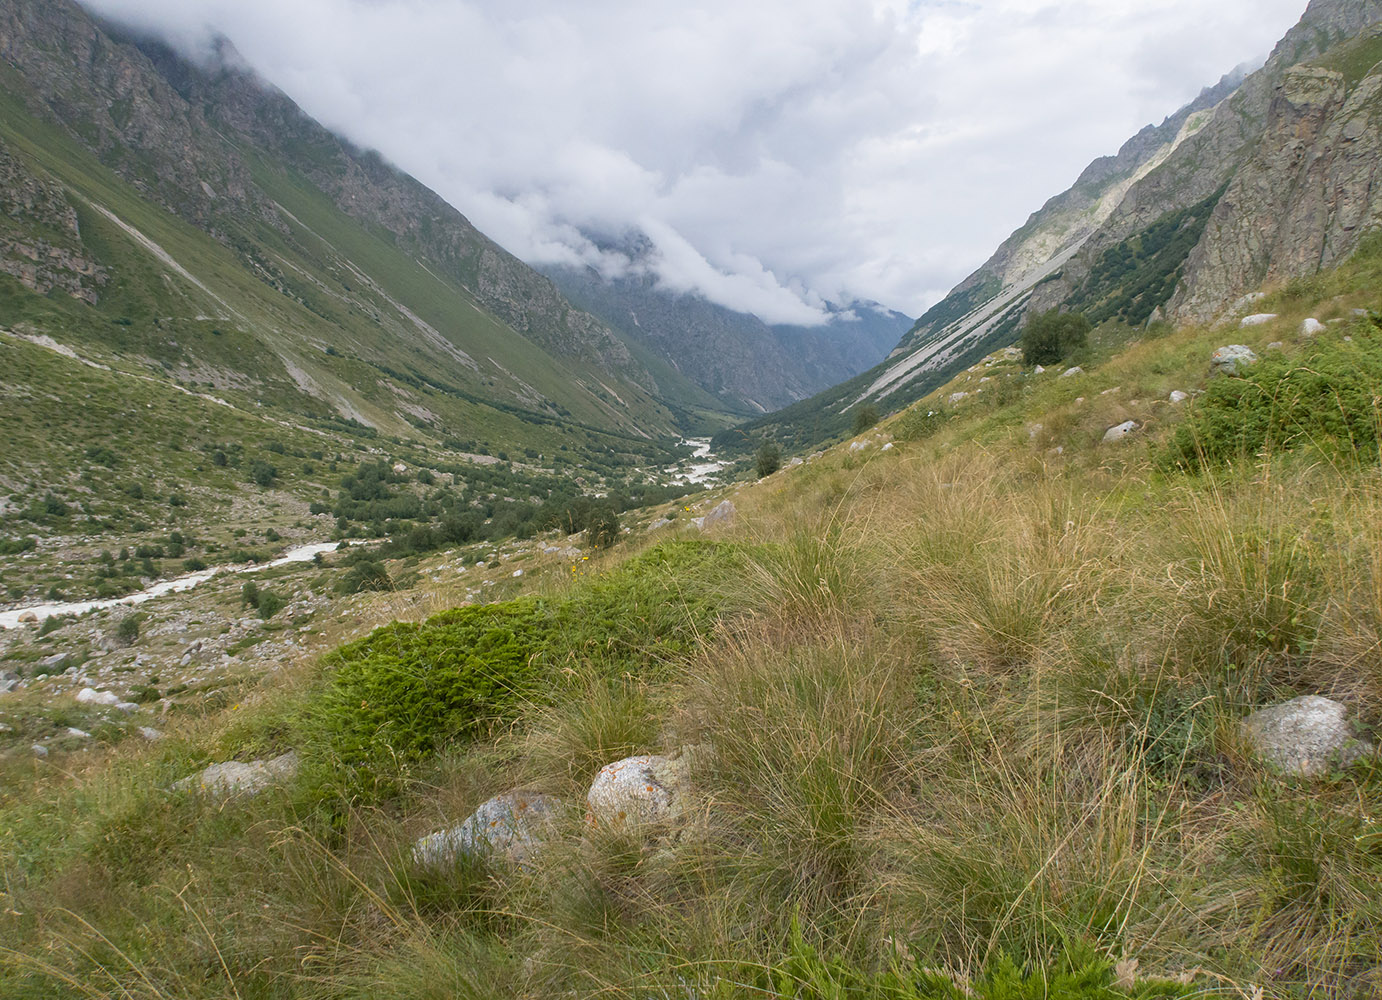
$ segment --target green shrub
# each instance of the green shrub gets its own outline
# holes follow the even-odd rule
[[[126,644],[133,644],[139,637],[141,620],[141,616],[137,614],[130,614],[121,620],[116,630],[116,638]]]
[[[1031,317],[1023,331],[1021,341],[1024,365],[1049,365],[1058,363],[1087,348],[1090,323],[1081,313],[1062,313],[1059,308]]]
[[[572,668],[587,667],[582,677],[667,677],[670,663],[685,659],[712,628],[728,581],[742,573],[736,549],[702,541],[661,545],[559,601],[528,598],[502,604],[462,608],[440,614],[421,624],[395,623],[333,653],[323,662],[329,673],[324,689],[307,710],[304,731],[319,745],[331,767],[349,767],[347,783],[355,792],[371,788],[385,794],[395,785],[388,773],[407,768],[447,743],[512,721],[521,707],[535,700],[558,700],[571,682]]]
[[[335,759],[347,765],[366,765],[376,760],[414,761],[451,740],[481,730],[487,723],[511,717],[523,698],[531,694],[537,674],[532,658],[551,610],[542,602],[530,600],[506,604],[463,608],[434,617],[424,624],[394,623],[332,654],[325,663],[331,672],[329,686],[313,713]]]
[[[1267,451],[1285,452],[1313,445],[1329,457],[1376,461],[1378,453],[1378,388],[1382,383],[1382,333],[1356,333],[1353,343],[1317,341],[1299,358],[1291,359],[1276,353],[1247,368],[1241,377],[1215,378],[1158,458],[1163,468],[1194,471],[1238,461],[1250,461]]]
[[[768,476],[776,472],[781,466],[781,450],[777,442],[769,440],[763,443],[755,454],[755,466],[757,474],[760,478]]]
[[[260,618],[267,621],[276,615],[287,603],[283,596],[274,592],[265,590],[259,593],[256,607]]]
[[[370,591],[388,591],[393,589],[393,582],[383,564],[376,559],[370,558],[362,558],[352,563],[346,575],[337,583],[337,590],[345,595]]]
[[[243,606],[249,607],[258,608],[260,599],[260,594],[258,586],[254,581],[247,581],[242,585],[241,597]]]
[[[252,464],[250,472],[251,481],[264,488],[271,486],[278,476],[278,471],[275,466],[261,459],[256,459]]]
[[[871,404],[867,404],[857,409],[851,429],[854,435],[859,435],[876,425],[880,418],[877,408]]]

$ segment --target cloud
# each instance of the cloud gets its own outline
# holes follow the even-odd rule
[[[1264,55],[1304,9],[1300,0],[923,0],[582,0],[293,0],[84,0],[96,11],[161,33],[188,52],[203,50],[215,32],[227,35],[251,65],[329,127],[382,154],[430,185],[506,248],[534,263],[586,263],[612,274],[651,265],[666,288],[691,291],[773,322],[821,322],[825,303],[873,300],[916,315],[979,264],[1037,207],[1148,122],[1161,120],[1234,65]],[[639,262],[593,244],[588,234],[622,234],[639,228],[653,241],[655,252]]]

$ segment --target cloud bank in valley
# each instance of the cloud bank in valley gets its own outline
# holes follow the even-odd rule
[[[380,153],[436,190],[495,240],[531,263],[584,263],[614,274],[639,265],[587,238],[641,232],[655,244],[654,267],[663,284],[778,323],[819,322],[824,304],[871,300],[917,315],[981,262],[1047,198],[1068,186],[1091,159],[1111,152],[1146,123],[1160,120],[1242,61],[1261,58],[1302,12],[1305,0],[762,0],[589,0],[578,4],[551,0],[186,0],[83,0],[98,13],[159,33],[186,50],[204,49],[215,33],[227,36],[253,67],[331,129]]]

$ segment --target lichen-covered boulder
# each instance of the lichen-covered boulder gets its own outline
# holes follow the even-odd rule
[[[656,754],[630,757],[607,765],[599,772],[587,795],[586,825],[593,829],[617,831],[633,828],[656,827],[674,822],[684,814],[689,796],[690,763],[686,755],[674,760]]]
[[[1301,776],[1314,776],[1326,773],[1334,766],[1346,767],[1374,751],[1370,744],[1356,736],[1348,722],[1345,705],[1319,696],[1305,696],[1253,713],[1242,722],[1243,735],[1261,758],[1286,773]]]
[[[172,789],[197,792],[215,798],[249,797],[258,794],[275,785],[289,781],[296,776],[299,768],[299,758],[296,752],[291,751],[273,759],[247,762],[231,761],[211,765],[199,773],[180,780],[172,785]]]
[[[1247,345],[1228,345],[1216,349],[1211,356],[1211,370],[1212,374],[1238,375],[1241,369],[1258,362],[1259,358]]]
[[[414,862],[425,867],[442,868],[464,858],[499,857],[520,865],[545,843],[561,810],[561,801],[552,796],[520,790],[499,794],[481,804],[472,815],[455,827],[419,838],[413,849]]]

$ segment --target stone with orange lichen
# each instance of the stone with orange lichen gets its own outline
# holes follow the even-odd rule
[[[588,827],[617,831],[635,827],[667,824],[680,818],[684,813],[689,792],[689,763],[684,756],[675,760],[656,755],[641,755],[614,762],[601,769],[587,795],[586,823]]]

